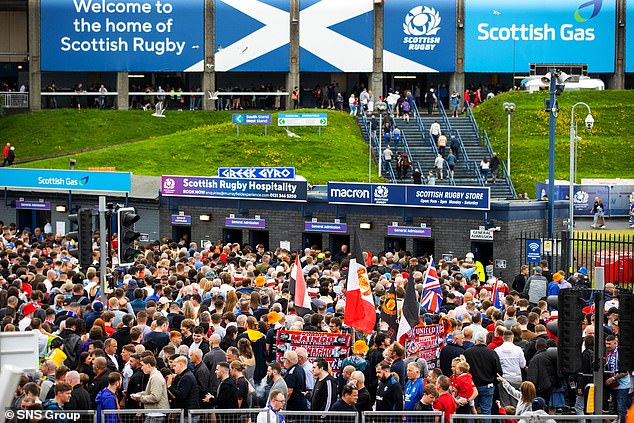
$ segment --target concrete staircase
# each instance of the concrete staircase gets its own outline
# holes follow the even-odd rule
[[[428,175],[429,170],[433,169],[436,151],[429,134],[430,125],[437,120],[444,134],[458,133],[463,142],[464,152],[460,150],[456,155],[458,159],[455,167],[454,178],[455,185],[462,186],[483,186],[483,182],[480,176],[479,163],[485,155],[491,158],[487,147],[481,142],[468,117],[448,118],[449,128],[442,115],[437,114],[431,115],[421,114],[422,132],[414,116],[408,122],[396,117],[395,125],[401,129],[402,137],[408,146],[413,168],[420,168],[423,178]],[[497,183],[493,185],[490,179],[487,185],[491,188],[491,198],[512,198],[513,192],[508,181],[504,176],[502,164],[499,170]],[[390,146],[394,153],[402,154],[406,149],[403,141],[394,146],[393,142]],[[367,128],[363,123],[363,119],[359,116],[358,121],[364,138],[367,143],[369,138]],[[395,180],[396,183],[412,183],[411,172],[401,180]],[[446,174],[444,180],[436,179],[436,185],[450,185],[450,181]],[[449,145],[445,151],[445,158],[449,151]],[[378,116],[374,126],[378,126]],[[464,153],[465,152],[469,160],[465,160]],[[385,148],[383,141],[381,148]],[[372,150],[376,152],[375,145]],[[391,162],[395,164],[395,158]]]

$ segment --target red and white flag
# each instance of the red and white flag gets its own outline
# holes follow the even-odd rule
[[[311,302],[299,260],[299,255],[297,253],[295,263],[291,271],[291,275],[289,289],[292,296],[296,313],[302,315],[310,311],[311,309]]]
[[[348,272],[346,299],[344,314],[344,323],[349,326],[359,330],[365,333],[373,333],[376,322],[376,310],[372,290],[366,268],[363,263],[362,254],[357,234],[355,233],[353,248],[353,256],[350,261]],[[359,256],[355,258],[355,254]]]

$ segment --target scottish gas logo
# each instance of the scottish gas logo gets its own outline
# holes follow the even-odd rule
[[[403,31],[406,36],[403,39],[403,44],[408,44],[408,50],[434,50],[437,45],[441,42],[441,37],[437,36],[439,30],[441,29],[440,24],[442,19],[440,14],[435,8],[431,8],[427,6],[416,6],[409,11],[404,18],[403,27]]]
[[[74,186],[83,187],[87,185],[89,180],[89,175],[81,178],[74,178],[68,177],[64,178],[58,177],[41,177],[41,176],[37,178],[37,184],[41,186],[47,186],[45,187],[56,186],[61,186],[65,187],[70,186]]]
[[[478,33],[477,39],[481,41],[489,40],[494,41],[505,41],[509,40],[520,41],[594,41],[596,37],[596,28],[587,24],[580,27],[576,24],[582,24],[592,19],[598,15],[601,10],[603,0],[591,0],[581,4],[573,14],[574,20],[571,24],[567,22],[556,25],[548,22],[538,23],[534,22],[529,24],[523,23],[515,23],[505,26],[499,26],[486,22],[479,23],[477,27]]]
[[[602,6],[603,0],[590,0],[580,5],[578,9],[574,13],[574,17],[577,22],[582,23],[597,16],[600,11]],[[590,8],[592,5],[592,11],[589,17],[584,17],[588,13],[586,9]]]

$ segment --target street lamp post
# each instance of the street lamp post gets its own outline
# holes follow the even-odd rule
[[[556,119],[558,112],[556,101],[556,86],[557,84],[556,69],[550,69],[549,92],[549,103],[550,107],[549,114],[549,175],[548,198],[548,238],[552,240],[554,233],[554,184],[555,162],[555,139]]]
[[[513,103],[506,102],[502,105],[507,115],[507,172],[509,179],[511,174],[511,114],[515,111],[516,105]]]
[[[576,134],[574,118],[575,118],[575,108],[580,105],[587,107],[588,114],[585,120],[586,129],[592,129],[594,124],[594,120],[592,116],[590,107],[585,102],[579,102],[574,104],[571,111],[570,132],[570,174],[569,197],[569,271],[571,274],[574,270],[574,255],[573,251],[574,245],[573,239],[574,231],[574,184],[576,179],[575,170],[575,148]]]
[[[379,125],[377,139],[378,137],[378,145],[379,149],[378,154],[378,172],[380,178],[382,175],[382,140],[383,136],[382,131],[382,118],[383,114],[387,109],[387,104],[383,101],[375,103],[375,108],[379,113]]]

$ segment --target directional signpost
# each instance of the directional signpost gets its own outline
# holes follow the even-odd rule
[[[319,135],[321,135],[321,126],[327,126],[328,122],[328,117],[327,113],[278,113],[278,126],[284,127],[293,126],[317,126]]]
[[[265,130],[264,133],[265,137],[267,134],[267,126],[272,123],[272,114],[232,114],[232,124],[236,125],[237,136],[239,136],[239,125],[247,124],[248,125],[264,125]]]

